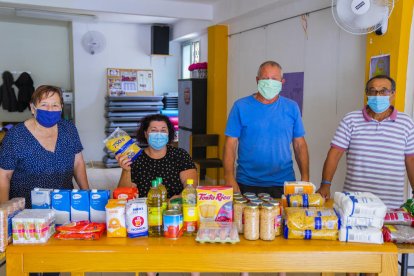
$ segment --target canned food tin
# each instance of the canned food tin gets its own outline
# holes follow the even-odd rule
[[[256,194],[251,192],[247,192],[243,194],[245,197],[254,196],[256,196]]]
[[[259,193],[258,196],[260,198],[266,197],[270,197],[270,194],[266,193]]]
[[[166,211],[165,211],[163,216],[164,228],[164,236],[167,238],[173,239],[177,239],[182,235],[183,231],[183,217],[182,213],[176,210],[168,210]]]

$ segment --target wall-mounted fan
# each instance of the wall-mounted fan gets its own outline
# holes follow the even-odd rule
[[[85,50],[92,55],[99,53],[103,51],[106,45],[106,41],[104,36],[102,33],[95,31],[89,31],[83,35],[82,40],[82,45]]]
[[[333,16],[336,22],[341,28],[350,33],[360,35],[369,33],[374,31],[378,34],[383,34],[387,31],[388,19],[394,7],[394,0],[332,0],[332,10]]]

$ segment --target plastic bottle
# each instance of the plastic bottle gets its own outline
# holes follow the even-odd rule
[[[163,181],[162,177],[156,177],[157,183],[158,183],[158,187],[161,191],[162,195],[162,206],[163,212],[167,210],[168,196],[167,190],[165,186],[163,185]]]
[[[196,190],[193,185],[194,183],[193,179],[187,179],[187,184],[186,188],[182,191],[183,209],[183,219],[184,235],[191,235],[196,234],[197,230],[197,222],[198,218],[197,209],[196,202],[197,204],[197,194]]]
[[[153,236],[155,237],[162,236],[163,225],[162,220],[163,216],[162,207],[162,194],[161,190],[157,187],[158,183],[156,180],[153,180],[151,184],[152,186],[149,192],[147,197],[148,211],[149,236]]]

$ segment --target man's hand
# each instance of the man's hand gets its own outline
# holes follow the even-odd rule
[[[326,184],[321,184],[320,188],[315,192],[321,194],[321,196],[325,198],[325,199],[329,199],[330,197],[330,186],[332,185]]]
[[[233,187],[233,193],[238,192],[240,192],[240,189],[237,182],[234,178],[228,178],[230,179],[226,179],[226,183],[225,184],[226,186],[230,186]]]

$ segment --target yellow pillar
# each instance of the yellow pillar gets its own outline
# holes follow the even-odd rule
[[[411,26],[413,14],[414,0],[403,0],[395,1],[395,5],[388,23],[388,30],[385,35],[379,36],[374,33],[367,35],[366,58],[366,80],[369,80],[370,60],[371,57],[383,54],[390,54],[390,75],[396,82],[396,96],[394,105],[399,111],[403,112],[405,108],[405,100],[408,57]]]
[[[220,134],[220,158],[222,158],[222,151],[225,137],[224,134],[227,117],[227,73],[228,51],[228,26],[224,25],[216,25],[208,27],[208,69],[207,92],[207,134]],[[215,169],[208,169],[207,174],[208,178],[215,179],[216,171]],[[207,153],[208,158],[216,155],[216,149],[209,149]],[[220,175],[223,180],[223,171],[221,170]]]

